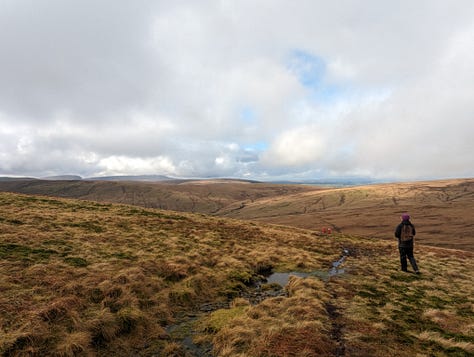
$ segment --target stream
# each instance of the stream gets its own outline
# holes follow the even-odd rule
[[[327,280],[332,277],[345,273],[345,269],[341,267],[341,266],[349,255],[349,249],[344,249],[342,254],[340,258],[332,263],[332,268],[328,270],[316,270],[312,272],[307,273],[295,271],[290,272],[278,273],[274,273],[266,278],[268,284],[272,284],[274,283],[278,284],[282,287],[286,286],[289,280],[289,276],[295,276],[303,278],[314,276],[318,277],[324,280]]]
[[[251,305],[255,305],[268,298],[279,296],[288,296],[285,287],[288,283],[290,276],[295,276],[303,278],[314,276],[326,281],[332,277],[340,275],[346,272],[342,265],[350,254],[349,249],[343,249],[341,256],[337,261],[332,262],[332,267],[328,270],[318,270],[310,272],[300,272],[296,271],[288,272],[276,272],[269,275],[263,281],[258,282],[247,291],[242,292],[241,296],[249,301]],[[193,326],[201,316],[223,308],[229,308],[229,304],[213,304],[211,303],[200,306],[200,312],[194,315],[189,315],[182,319],[179,323],[168,326],[166,330],[171,339],[181,345],[185,351],[185,356],[191,357],[196,356],[201,356],[203,357],[212,356],[212,345],[198,345],[193,342]]]

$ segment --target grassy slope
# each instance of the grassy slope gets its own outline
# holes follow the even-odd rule
[[[322,227],[332,227],[333,230],[347,234],[386,239],[393,239],[393,231],[401,212],[410,211],[418,231],[417,239],[423,244],[474,251],[474,216],[471,211],[474,204],[474,179],[451,180],[376,185],[334,189],[326,189],[321,187],[298,185],[280,185],[222,180],[147,183],[139,182],[47,181],[37,180],[11,180],[0,182],[0,191],[7,191],[84,199],[105,202],[126,203],[151,208],[158,208],[188,212],[196,212],[240,219],[255,220],[320,231]]]
[[[423,246],[415,250],[423,273],[419,276],[398,272],[397,250],[393,243],[338,235],[322,236],[306,230],[119,205],[0,193],[0,352],[4,355],[153,355],[186,355],[183,347],[166,328],[185,316],[196,316],[198,322],[187,331],[198,343],[212,343],[214,353],[224,356],[342,355],[358,356],[449,355],[464,356],[474,352],[474,334],[472,273],[474,266],[472,253]],[[277,271],[327,271],[344,247],[351,252],[345,263],[346,274],[325,280],[315,277],[291,279],[287,287],[288,295],[268,298],[255,305],[250,304],[243,293],[262,271],[272,268]],[[198,307],[213,303],[215,311],[205,314]],[[230,308],[218,308],[220,303],[230,302]]]
[[[236,202],[252,202],[260,198],[283,196],[300,192],[305,192],[317,190],[317,188],[300,185],[284,185],[260,183],[252,183],[244,181],[226,180],[161,182],[93,181],[66,181],[26,180],[16,180],[0,181],[0,191],[4,191],[69,198],[75,198],[102,202],[130,204],[150,208],[156,208],[187,212],[196,212],[208,214],[214,213]]]
[[[417,227],[417,240],[424,244],[474,251],[474,217],[472,209],[474,205],[474,179],[387,184],[336,189],[299,193],[288,196],[266,198],[247,203],[244,207],[234,204],[219,212],[221,216],[243,219],[249,219],[321,231],[321,227],[332,227],[333,231],[343,232],[348,234],[387,239],[393,239],[393,232],[401,213],[408,211],[413,217],[412,221]]]

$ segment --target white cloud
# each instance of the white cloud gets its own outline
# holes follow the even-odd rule
[[[325,152],[328,144],[325,140],[323,135],[316,128],[308,127],[301,127],[285,132],[276,138],[262,158],[263,163],[269,166],[299,167],[317,163]]]
[[[102,170],[98,175],[126,175],[132,172],[138,175],[143,174],[147,174],[151,172],[159,172],[165,174],[172,175],[176,173],[176,168],[170,159],[166,157],[146,158],[137,158],[122,156],[110,156],[99,160],[98,165]]]
[[[363,175],[400,178],[474,176],[473,150],[474,78],[474,3],[470,1],[347,1],[343,3],[311,0],[285,1],[184,1],[174,2],[139,0],[133,2],[108,0],[99,2],[88,0],[74,3],[54,0],[45,4],[30,0],[4,0],[0,13],[0,41],[2,45],[0,70],[0,175],[36,175],[71,173],[87,176],[99,173],[113,174],[164,173],[189,176],[301,177],[319,175]]]

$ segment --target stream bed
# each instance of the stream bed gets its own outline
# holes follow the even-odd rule
[[[247,291],[241,293],[241,297],[247,299],[251,305],[255,305],[268,298],[280,296],[288,296],[285,287],[288,283],[290,276],[295,276],[305,278],[313,276],[325,280],[335,276],[343,274],[346,272],[345,268],[341,267],[350,254],[349,249],[343,249],[340,258],[332,263],[332,267],[328,270],[318,270],[310,272],[300,272],[296,271],[288,272],[278,272],[272,273],[263,280],[256,283]],[[208,304],[202,305],[198,314],[194,315],[189,315],[178,323],[167,327],[166,330],[171,339],[181,345],[185,351],[185,356],[191,357],[194,356],[212,356],[212,345],[198,345],[193,342],[194,333],[194,325],[199,318],[214,311],[224,308],[229,308],[229,304],[221,304]]]
[[[295,276],[303,278],[314,276],[326,280],[334,276],[340,275],[346,273],[345,268],[342,268],[341,266],[349,255],[349,250],[344,249],[342,254],[340,258],[332,263],[332,268],[328,270],[317,270],[310,272],[300,272],[296,271],[288,272],[281,272],[273,273],[266,278],[268,284],[273,284],[275,283],[279,285],[283,288],[287,285],[290,276]]]

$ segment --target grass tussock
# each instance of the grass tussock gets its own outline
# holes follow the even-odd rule
[[[231,308],[216,311],[202,321],[201,329],[212,336],[212,341],[217,355],[224,356],[246,355],[251,356],[286,356],[298,351],[303,356],[313,356],[330,355],[335,349],[334,343],[329,337],[330,323],[324,304],[329,299],[322,282],[316,279],[306,279],[291,277],[288,286],[288,298],[280,297],[268,299],[255,306],[251,306],[242,301]]]
[[[343,310],[345,350],[351,356],[382,355],[399,356],[420,354],[443,356],[453,355],[466,356],[472,353],[474,315],[472,311],[474,291],[471,281],[474,264],[472,253],[446,250],[432,247],[420,246],[415,249],[415,255],[422,270],[422,275],[400,272],[398,264],[398,255],[395,247],[380,245],[379,250],[373,250],[370,243],[361,250],[355,260],[349,259],[347,264],[352,273],[344,279],[333,280],[329,283],[336,295],[338,305]]]
[[[471,355],[474,335],[472,273],[474,269],[473,256],[468,252],[418,246],[415,251],[422,272],[421,276],[398,271],[398,253],[394,243],[339,235],[321,235],[307,230],[120,205],[0,193],[0,354],[4,356],[38,355],[73,356],[135,355],[140,356],[177,356],[189,354],[189,340],[219,356],[328,356],[345,354],[352,356],[453,355]],[[305,278],[293,276],[278,296],[269,295],[256,303],[248,298],[262,278],[272,272],[299,271],[310,275]],[[331,277],[327,273],[344,248],[350,252],[343,264],[344,274]],[[171,331],[178,326],[189,317],[178,337]],[[274,291],[275,285],[261,285],[262,293]]]
[[[132,207],[1,193],[0,246],[0,350],[3,355],[35,354],[40,355],[118,355],[138,353],[142,355],[160,354],[164,349],[174,349],[165,330],[180,314],[193,311],[202,304],[228,301],[243,292],[261,272],[288,267],[295,269],[298,264],[296,257],[309,254],[312,259],[311,266],[322,268],[331,258],[305,252],[309,233],[295,233],[270,227],[257,227],[253,224],[156,210],[139,209]],[[287,246],[288,251],[278,245],[280,241]]]

